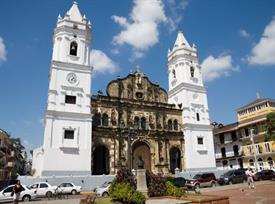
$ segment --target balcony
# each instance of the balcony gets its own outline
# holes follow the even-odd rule
[[[238,157],[242,155],[242,152],[228,152],[225,154],[217,153],[219,154],[216,153],[215,155],[216,159],[227,158],[234,157]]]

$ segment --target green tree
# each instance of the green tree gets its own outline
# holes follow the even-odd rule
[[[266,117],[266,139],[269,140],[275,140],[275,112],[271,112],[273,113],[269,113]]]

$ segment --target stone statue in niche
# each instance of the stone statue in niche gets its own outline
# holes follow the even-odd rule
[[[162,128],[161,119],[161,117],[159,113],[158,114],[157,112],[156,117],[157,128],[160,129]]]
[[[130,99],[132,98],[132,86],[129,84],[128,83],[127,90],[127,98]]]
[[[151,89],[149,89],[148,92],[148,101],[153,101],[153,94]]]
[[[111,116],[111,123],[114,127],[117,123],[116,120],[116,113],[115,109],[112,109]]]
[[[163,145],[161,141],[158,141],[159,151],[159,161],[162,162],[163,162],[164,158],[163,157],[162,151],[163,147]]]
[[[141,74],[137,74],[136,77],[136,84],[138,88],[138,89],[142,89],[142,79]]]
[[[119,116],[119,118],[120,122],[119,120],[120,125],[119,123],[120,127],[124,127],[125,125],[125,124],[123,116],[123,111],[120,111]]]
[[[154,120],[152,115],[150,115],[149,118],[149,125],[151,129],[154,129],[155,128],[154,124]]]

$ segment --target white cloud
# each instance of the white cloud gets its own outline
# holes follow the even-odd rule
[[[246,30],[242,29],[240,29],[239,34],[241,37],[246,38],[250,37],[250,35]]]
[[[266,26],[261,38],[258,43],[254,46],[248,59],[249,64],[254,65],[271,65],[275,64],[275,16],[274,16],[271,22]]]
[[[211,55],[210,55],[203,61],[201,65],[202,69],[202,74],[204,81],[211,81],[221,77],[230,75],[230,72],[239,70],[239,68],[238,66],[234,67],[232,63],[232,59],[231,55],[223,55],[219,56],[216,58]]]
[[[116,67],[114,62],[103,52],[100,50],[92,49],[91,53],[90,51],[90,56],[91,64],[94,68],[94,71],[98,73],[114,73],[116,71]]]
[[[170,16],[167,17],[168,21],[168,23],[167,23],[169,31],[172,32],[178,29],[179,30],[180,30],[178,27],[180,22],[182,21],[183,15],[182,16],[183,11],[187,6],[188,5],[188,1],[186,0],[165,0]]]
[[[142,57],[141,52],[143,52],[157,43],[159,39],[159,32],[158,28],[159,24],[163,22],[167,22],[167,19],[165,15],[164,8],[164,4],[159,0],[134,0],[134,5],[130,15],[129,19],[119,16],[113,15],[112,17],[113,21],[120,25],[122,29],[120,33],[113,37],[113,43],[116,45],[122,45],[127,44],[132,46],[134,52],[132,57],[135,58],[136,53],[138,53],[138,59],[141,55]]]
[[[3,38],[0,37],[0,63],[2,61],[6,61],[7,59],[7,53],[6,46],[5,46]]]

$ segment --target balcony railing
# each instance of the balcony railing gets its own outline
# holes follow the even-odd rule
[[[239,153],[233,152],[226,152],[228,153],[224,154],[218,153],[220,154],[215,154],[216,158],[216,159],[225,158],[237,156],[241,156],[242,154],[242,152],[237,152]]]

